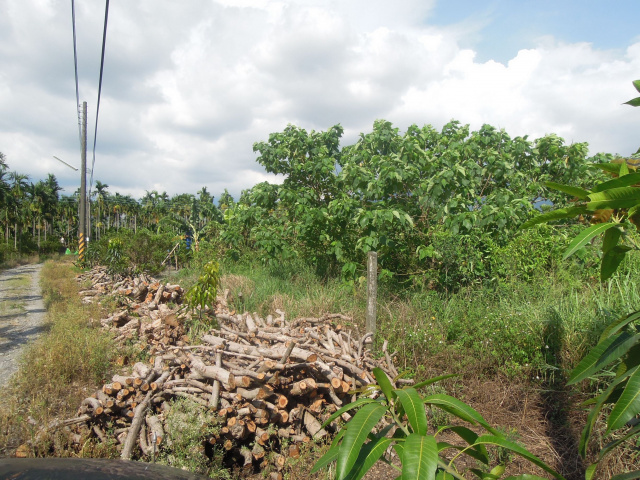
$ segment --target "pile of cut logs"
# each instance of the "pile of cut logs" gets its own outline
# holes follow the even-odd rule
[[[107,425],[118,443],[122,458],[147,457],[162,448],[166,429],[164,422],[170,400],[180,397],[186,398],[215,413],[218,423],[217,433],[202,441],[222,446],[244,471],[250,473],[267,466],[267,458],[272,462],[273,478],[280,478],[287,457],[297,457],[301,443],[326,436],[337,428],[335,422],[324,429],[320,425],[337,409],[355,399],[354,390],[373,382],[372,367],[381,367],[391,379],[398,375],[385,343],[380,360],[372,358],[370,347],[371,334],[359,335],[345,325],[352,323],[352,319],[340,314],[326,314],[319,318],[287,319],[285,313],[278,310],[265,318],[249,313],[237,314],[229,309],[227,303],[228,291],[219,296],[214,314],[218,325],[202,337],[201,342],[188,341],[183,325],[189,314],[180,306],[184,292],[179,286],[161,283],[144,275],[111,282],[104,269],[98,268],[78,277],[81,282],[91,281],[91,287],[83,291],[84,301],[95,301],[105,294],[116,294],[121,310],[100,322],[120,340],[133,340],[144,347],[150,358],[148,363],[136,362],[128,373],[116,375],[98,391],[82,402],[77,417],[54,423],[49,427],[65,428],[80,441],[92,436],[107,443]]]

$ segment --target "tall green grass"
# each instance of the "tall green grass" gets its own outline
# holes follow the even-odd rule
[[[526,281],[516,278],[465,287],[453,293],[444,293],[424,288],[400,288],[393,284],[380,285],[378,303],[378,345],[386,338],[400,365],[418,375],[448,372],[482,375],[526,376],[533,380],[542,380],[559,369],[566,371],[576,365],[608,323],[633,308],[640,308],[640,255],[632,255],[616,277],[603,284],[571,263],[560,263],[550,271],[542,272]],[[366,302],[366,290],[364,285],[347,286],[338,279],[318,279],[311,269],[295,262],[266,265],[246,261],[242,262],[224,262],[221,267],[222,281],[221,290],[229,289],[231,306],[239,311],[257,312],[262,315],[273,314],[277,308],[285,311],[289,318],[321,315],[328,312],[337,312],[353,317],[353,325],[346,325],[363,333]],[[181,271],[182,280],[188,282],[195,272]],[[416,282],[425,286],[429,282]]]

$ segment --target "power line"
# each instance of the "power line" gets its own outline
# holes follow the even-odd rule
[[[97,104],[96,117],[94,136],[93,153],[91,175],[90,180],[89,195],[91,194],[91,190],[93,183],[93,177],[95,162],[95,155],[97,136],[98,122],[100,102],[102,84],[105,53],[106,38],[107,30],[108,18],[109,4],[109,0],[106,0],[104,24],[102,48],[101,57],[101,62],[99,80],[99,84]]]
[[[76,102],[76,111],[78,118],[79,139],[81,143],[81,125],[80,112],[79,93],[78,70],[77,51],[76,30],[75,13],[75,9],[74,0],[71,0],[72,19],[73,41],[74,58],[75,80]]]

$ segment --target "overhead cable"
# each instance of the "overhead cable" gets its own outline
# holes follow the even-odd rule
[[[78,70],[77,51],[76,30],[75,13],[75,9],[74,0],[71,0],[72,21],[73,39],[74,60],[75,76],[76,105],[76,113],[78,118],[78,122],[79,136],[80,143],[82,143],[81,135],[81,125],[80,112],[79,93]]]
[[[89,193],[90,198],[93,182],[93,178],[95,162],[95,156],[97,136],[98,122],[100,102],[102,83],[105,54],[105,50],[109,7],[109,0],[106,0],[104,24],[102,47],[101,59],[97,105],[95,126],[94,137],[92,166],[91,171]]]

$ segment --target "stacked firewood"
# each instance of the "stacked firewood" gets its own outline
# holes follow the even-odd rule
[[[280,309],[263,319],[257,314],[231,312],[227,305],[228,291],[219,296],[215,311],[209,312],[216,317],[215,326],[197,342],[189,341],[183,326],[189,314],[180,307],[183,291],[178,286],[161,284],[153,279],[142,276],[108,285],[101,270],[91,273],[92,283],[90,298],[109,293],[118,295],[122,309],[101,321],[104,328],[112,329],[117,339],[133,339],[145,348],[149,363],[136,362],[128,373],[116,375],[98,391],[83,401],[75,418],[56,423],[51,427],[65,427],[80,437],[93,436],[106,443],[113,434],[124,458],[148,456],[163,447],[169,401],[179,397],[189,399],[214,413],[217,419],[216,433],[202,441],[221,446],[248,472],[265,467],[268,458],[273,462],[274,478],[278,478],[287,457],[297,457],[301,443],[326,436],[338,428],[335,422],[323,430],[322,423],[339,408],[355,399],[355,391],[373,382],[372,368],[381,367],[391,379],[399,376],[385,342],[380,361],[371,355],[371,334],[358,335],[350,317],[339,314],[327,314],[317,318],[288,319]],[[342,417],[346,422],[351,417],[345,412]]]

